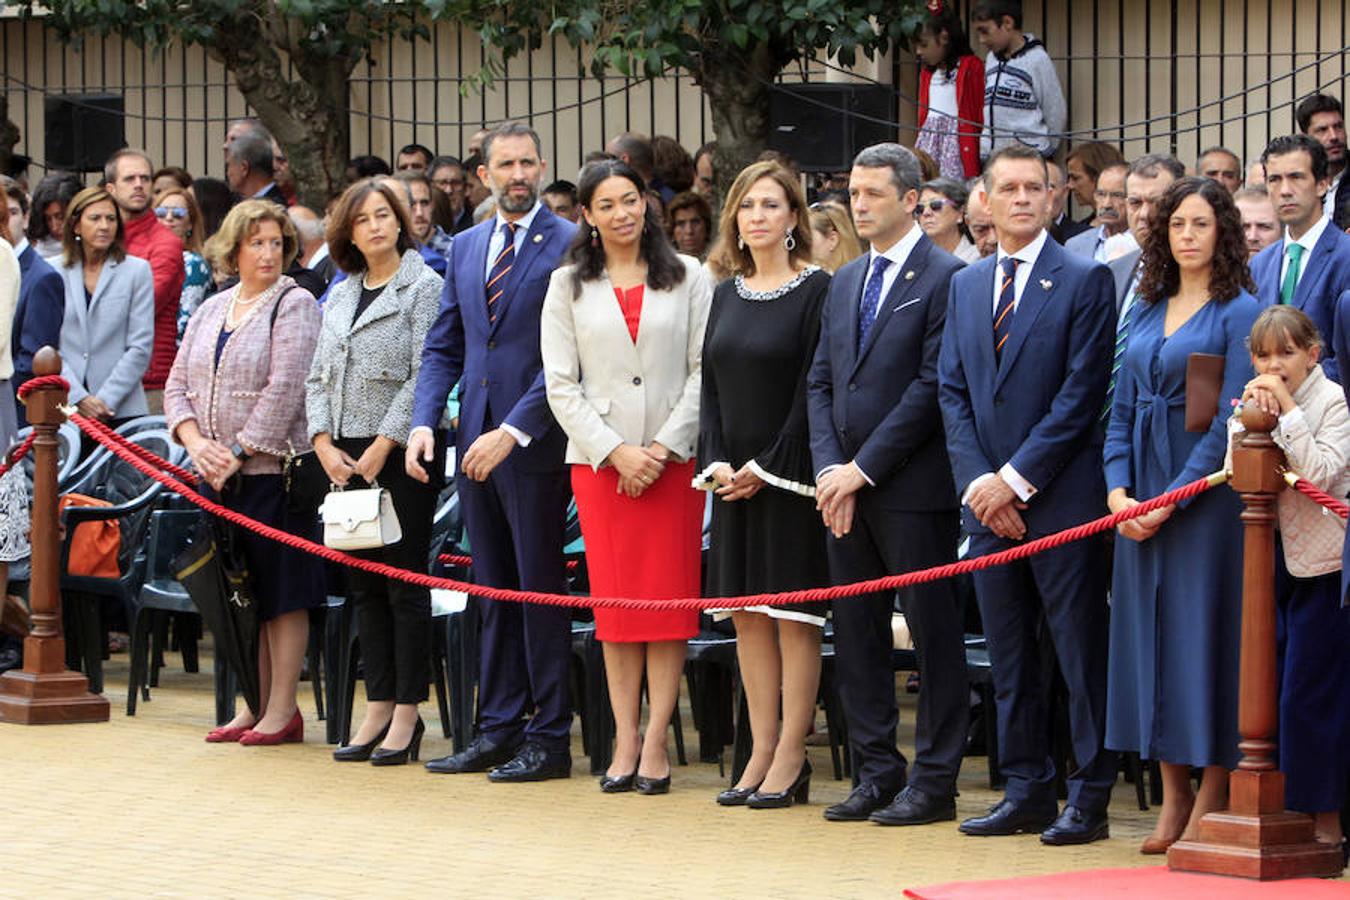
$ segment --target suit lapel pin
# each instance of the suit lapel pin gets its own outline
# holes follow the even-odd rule
[[[537,244],[542,242],[543,238],[542,234],[535,234],[533,237],[533,243]]]
[[[1045,290],[1050,290],[1053,286],[1053,282],[1048,279],[1040,279],[1040,286]]]
[[[916,274],[914,270],[910,270],[905,273],[904,277],[906,281],[913,280]]]

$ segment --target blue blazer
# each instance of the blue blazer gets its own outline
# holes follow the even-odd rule
[[[860,353],[857,346],[859,308],[871,254],[857,258],[839,269],[830,285],[823,310],[819,341],[808,379],[808,408],[814,471],[855,460],[876,486],[869,490],[888,508],[907,511],[954,510],[956,501],[937,404],[937,362],[946,315],[946,297],[952,276],[964,263],[937,247],[926,236],[920,238],[879,309],[877,319]]]
[[[1350,236],[1329,222],[1309,256],[1302,261],[1303,273],[1295,290],[1292,305],[1306,313],[1315,323],[1323,337],[1324,355],[1321,362],[1325,376],[1340,383],[1336,304],[1341,294],[1350,288]],[[1249,264],[1256,287],[1255,298],[1262,308],[1277,304],[1280,296],[1280,273],[1286,245],[1283,238],[1258,253]]]
[[[939,398],[958,495],[983,473],[995,473],[1007,462],[1037,490],[1022,515],[1030,534],[1044,535],[1103,515],[1105,503],[1100,420],[1111,366],[1115,329],[1114,281],[1108,267],[1074,254],[1047,239],[1034,266],[1017,309],[1007,343],[996,365],[993,334],[994,278],[997,256],[987,257],[957,273],[952,280],[939,365]],[[969,532],[988,532],[965,507],[962,521]]]
[[[18,257],[21,281],[11,336],[11,346],[15,373],[13,381],[15,388],[33,377],[33,355],[46,344],[58,349],[65,305],[64,282],[60,274],[45,261],[30,243]]]
[[[460,382],[460,418],[456,442],[460,457],[481,433],[486,422],[511,425],[533,438],[528,447],[516,449],[511,458],[526,470],[543,471],[562,468],[566,440],[548,405],[540,349],[541,309],[551,276],[576,234],[576,226],[541,208],[534,219],[508,276],[495,323],[488,320],[485,291],[488,243],[497,220],[495,216],[457,235],[450,249],[438,316],[427,335],[415,393],[413,426],[439,427],[450,390]]]

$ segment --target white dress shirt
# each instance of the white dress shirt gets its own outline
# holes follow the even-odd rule
[[[1288,249],[1291,244],[1297,244],[1303,247],[1304,251],[1300,259],[1299,268],[1296,278],[1295,287],[1300,282],[1308,267],[1310,255],[1319,239],[1330,223],[1330,218],[1325,213],[1297,240],[1291,238],[1287,227],[1283,236],[1283,251],[1278,285],[1282,287],[1287,274],[1290,260]]]
[[[999,244],[993,284],[993,303],[990,316],[996,315],[1003,274],[1003,260],[1009,257],[1017,259],[1018,263],[1014,277],[1014,316],[1018,307],[1026,286],[1029,282],[1033,268],[1048,238],[1048,234],[1043,228],[1035,239],[1018,251],[1009,253]],[[1038,489],[1025,480],[1009,463],[1005,463],[996,474],[1012,488],[1021,501],[1028,502]],[[962,496],[962,505],[966,504],[972,491],[981,483],[996,475],[991,472],[982,474],[971,481]]]

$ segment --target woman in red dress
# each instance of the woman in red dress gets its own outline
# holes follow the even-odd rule
[[[676,254],[655,217],[649,217],[642,178],[623,162],[604,160],[584,167],[577,187],[585,221],[564,265],[555,272],[542,310],[541,345],[549,405],[569,439],[567,451],[594,596],[660,599],[699,596],[703,494],[690,488],[699,421],[701,351],[711,295],[711,279],[694,258]],[[671,781],[665,734],[676,703],[688,639],[698,633],[697,611],[596,609],[596,633],[603,646],[609,692],[617,728],[613,761],[600,786],[606,792],[666,793]],[[639,735],[641,692],[645,675],[650,707],[644,742]]]

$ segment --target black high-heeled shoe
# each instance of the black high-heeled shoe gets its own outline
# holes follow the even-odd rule
[[[602,792],[607,793],[620,793],[632,791],[637,777],[636,768],[632,773],[621,776],[610,776],[606,774],[600,778],[599,785]]]
[[[757,791],[748,797],[745,805],[752,809],[763,809],[786,808],[792,806],[794,802],[804,804],[809,802],[809,788],[812,771],[809,760],[805,760],[798,776],[786,790],[779,792],[765,793]]]
[[[672,780],[670,774],[662,778],[654,778],[638,775],[634,778],[634,788],[637,793],[647,795],[654,795],[665,794],[669,792]]]
[[[373,766],[384,766],[405,765],[410,759],[414,762],[418,761],[420,746],[425,730],[424,721],[419,717],[415,725],[412,736],[408,744],[399,750],[377,749],[371,754],[370,761]]]
[[[381,731],[370,742],[362,744],[350,744],[333,751],[333,760],[340,762],[364,762],[370,759],[372,753],[384,739],[388,732],[391,723],[387,723]]]
[[[748,798],[758,792],[760,785],[748,788],[731,788],[720,792],[717,796],[716,800],[719,805],[726,806],[742,806],[746,805]]]

